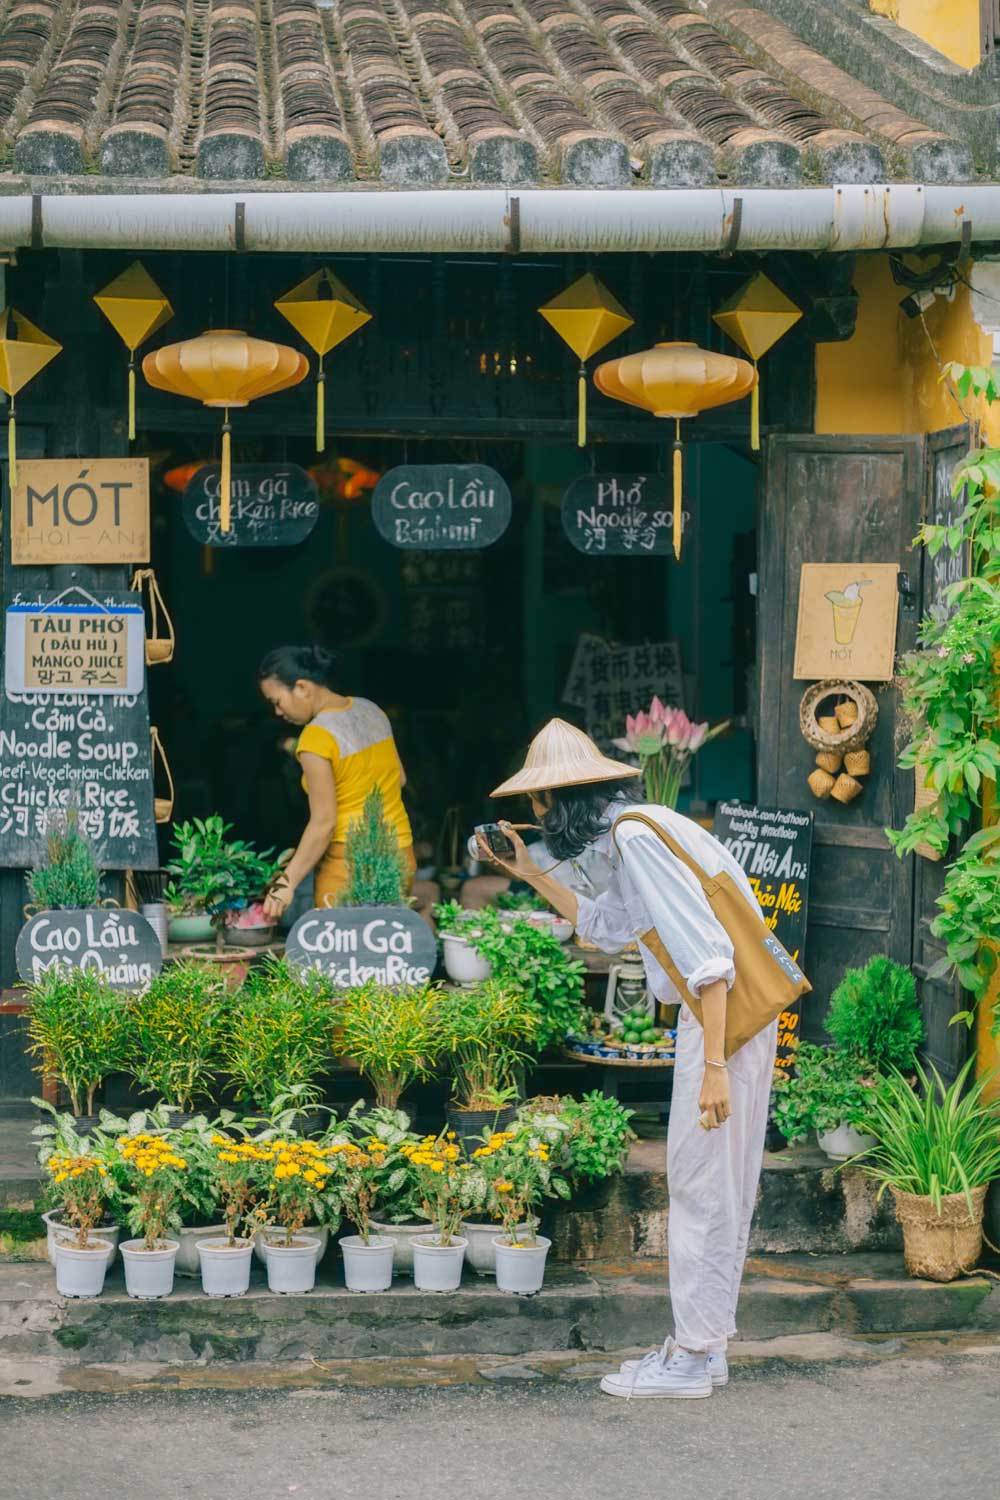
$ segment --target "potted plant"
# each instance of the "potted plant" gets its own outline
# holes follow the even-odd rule
[[[596,1089],[579,1099],[554,1097],[529,1100],[518,1113],[517,1124],[525,1123],[548,1144],[560,1168],[572,1184],[574,1206],[581,1208],[592,1208],[604,1205],[613,1180],[623,1169],[632,1144],[637,1138],[629,1124],[634,1112]]]
[[[197,1244],[203,1290],[208,1296],[227,1297],[244,1295],[249,1287],[255,1233],[266,1223],[266,1210],[258,1201],[260,1169],[266,1160],[266,1151],[257,1142],[236,1140],[215,1132],[210,1140],[215,1153],[215,1181],[224,1223],[224,1233],[220,1236],[211,1235],[200,1239]],[[238,1233],[242,1225],[244,1232],[241,1237]]]
[[[528,1129],[523,1128],[515,1132],[506,1132],[486,1142],[473,1154],[490,1186],[494,1216],[500,1220],[503,1232],[494,1239],[497,1289],[517,1295],[534,1295],[541,1290],[550,1240],[537,1234],[538,1220],[535,1210],[545,1195],[570,1196],[569,1183],[552,1169],[549,1144]]]
[[[489,979],[492,971],[489,961],[478,953],[473,940],[481,935],[483,929],[482,912],[463,909],[457,900],[437,904],[432,911],[441,941],[445,969],[450,979],[457,985],[473,985]]]
[[[37,910],[54,909],[77,909],[95,906],[99,903],[101,880],[90,843],[79,831],[79,808],[72,806],[64,810],[52,811],[48,816],[46,839],[47,863],[32,871],[27,878],[31,907]]]
[[[262,1238],[269,1288],[272,1292],[297,1293],[311,1291],[315,1283],[320,1240],[303,1232],[307,1220],[328,1218],[332,1209],[327,1199],[334,1159],[339,1146],[322,1146],[313,1141],[281,1137],[274,1140],[257,1140],[263,1199],[274,1229],[264,1229]]]
[[[903,1231],[905,1264],[910,1275],[947,1283],[974,1268],[981,1250],[983,1206],[988,1185],[1000,1175],[1000,1109],[983,1098],[988,1078],[968,1082],[975,1061],[972,1057],[948,1087],[931,1064],[929,1074],[916,1064],[917,1088],[897,1070],[890,1073],[870,1097],[866,1123],[877,1141],[858,1161],[863,1171],[879,1183],[879,1197],[890,1188]]]
[[[375,786],[365,800],[361,816],[350,825],[346,836],[345,856],[348,872],[348,882],[337,904],[350,907],[405,905],[403,868],[396,831],[384,818],[384,801],[381,789]]]
[[[860,1129],[867,1115],[875,1080],[869,1067],[851,1054],[802,1041],[796,1053],[795,1072],[789,1077],[776,1077],[774,1085],[775,1106],[773,1119],[789,1143],[805,1138],[815,1130],[820,1148],[833,1160],[844,1161],[875,1143]]]
[[[425,1216],[433,1226],[433,1232],[415,1237],[413,1243],[414,1283],[418,1290],[439,1292],[456,1291],[460,1285],[467,1240],[458,1234],[462,1216],[462,1153],[455,1140],[455,1132],[451,1131],[436,1136],[427,1136],[415,1145],[402,1148],[414,1168]]]
[[[201,1267],[198,1246],[199,1241],[224,1234],[225,1230],[220,1204],[220,1190],[215,1137],[238,1127],[235,1110],[222,1110],[215,1119],[198,1113],[178,1127],[172,1126],[173,1112],[160,1105],[146,1116],[146,1122],[175,1146],[177,1154],[186,1160],[187,1166],[179,1186],[179,1224],[173,1233],[180,1246],[175,1261],[175,1275],[193,1278],[199,1276]]]
[[[848,969],[832,994],[824,1027],[839,1049],[854,1056],[881,1074],[895,1068],[904,1073],[912,1072],[918,1051],[924,1040],[925,1029],[914,977],[909,968],[883,956],[875,956],[862,968]]]
[[[469,940],[478,953],[489,962],[493,980],[519,990],[523,1003],[537,1010],[538,1024],[532,1045],[539,1051],[562,1044],[568,1034],[581,1032],[587,1023],[583,1006],[585,968],[580,961],[569,958],[564,948],[550,932],[540,929],[521,919],[506,924],[496,912],[486,909],[479,913],[480,932]]]
[[[395,1110],[405,1089],[414,1081],[428,1076],[438,1061],[443,1046],[439,1006],[440,992],[432,985],[398,989],[383,987],[372,981],[356,989],[345,992],[335,1018],[335,1046],[349,1058],[374,1086],[377,1106]]]
[[[524,1045],[533,1042],[539,1028],[539,1011],[513,985],[491,981],[472,988],[443,991],[440,1001],[440,1020],[444,1051],[452,1066],[453,1094],[446,1118],[464,1147],[479,1140],[485,1128],[500,1129],[512,1119],[518,1092],[514,1076],[529,1056]]]
[[[155,977],[144,995],[133,997],[130,1004],[131,1038],[129,1069],[139,1086],[170,1107],[180,1119],[192,1113],[196,1099],[209,1096],[221,1059],[221,1044],[228,997],[224,986],[215,975],[194,964],[175,964]]]
[[[355,1235],[341,1237],[340,1245],[344,1263],[345,1279],[348,1290],[361,1293],[386,1291],[391,1286],[394,1257],[394,1243],[388,1236],[373,1233],[372,1215],[383,1177],[383,1168],[389,1152],[373,1137],[365,1149],[352,1142],[340,1147],[337,1161],[339,1201],[345,1214],[358,1230]]]
[[[96,1226],[99,1238],[110,1245],[112,1260],[120,1239],[118,1212],[121,1206],[122,1171],[115,1152],[115,1141],[127,1128],[126,1122],[102,1109],[96,1126],[84,1135],[78,1131],[78,1120],[70,1114],[57,1111],[53,1105],[35,1096],[31,1103],[51,1118],[34,1125],[30,1134],[38,1143],[37,1164],[49,1174],[49,1161],[55,1156],[92,1157],[103,1163],[107,1172],[104,1211]],[[53,1205],[40,1215],[46,1227],[48,1260],[55,1267],[57,1241],[60,1236],[72,1235],[74,1227],[63,1218],[59,1195],[52,1190],[51,1183],[44,1199]]]
[[[169,935],[173,942],[194,943],[210,941],[216,930],[224,928],[230,913],[246,913],[236,941],[243,945],[255,945],[271,940],[274,925],[264,922],[259,903],[280,868],[280,861],[272,858],[272,850],[259,854],[249,842],[227,838],[232,828],[219,815],[175,825],[172,838],[174,853],[166,868],[170,879],[163,895],[170,915]]]
[[[371,1218],[370,1228],[377,1236],[390,1239],[393,1244],[393,1270],[395,1275],[413,1275],[413,1241],[416,1236],[428,1233],[433,1227],[424,1217],[419,1181],[405,1148],[418,1145],[420,1138],[409,1129],[409,1120],[404,1111],[376,1108],[357,1119],[357,1139],[359,1144],[377,1142],[386,1149],[377,1173],[375,1199],[378,1204],[378,1219]]]
[[[106,1240],[93,1236],[92,1232],[102,1219],[108,1194],[108,1173],[104,1163],[91,1154],[64,1154],[60,1152],[51,1154],[47,1162],[52,1194],[58,1205],[61,1221],[73,1233],[57,1235],[55,1247],[56,1283],[59,1294],[72,1297],[95,1297],[102,1291],[107,1268],[114,1254],[114,1247]]]
[[[122,1242],[121,1247],[128,1295],[141,1300],[152,1300],[168,1296],[172,1290],[178,1242],[166,1236],[180,1221],[178,1209],[181,1175],[186,1171],[187,1162],[165,1136],[141,1132],[120,1138],[117,1148],[128,1172],[128,1224],[135,1238]]]
[[[298,977],[286,962],[270,960],[249,976],[239,993],[239,1000],[228,1008],[221,1044],[220,1063],[244,1108],[271,1111],[278,1096],[294,1094],[304,1108],[316,1101],[320,1092],[315,1081],[330,1061],[332,1029],[331,993],[321,975]]]
[[[30,1007],[28,1018],[29,1052],[39,1060],[38,1073],[55,1078],[68,1092],[79,1134],[95,1125],[95,1093],[108,1075],[125,1067],[130,1047],[130,1015],[126,999],[95,972],[51,967],[29,991]]]

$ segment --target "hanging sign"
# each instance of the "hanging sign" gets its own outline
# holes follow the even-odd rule
[[[713,834],[732,854],[745,873],[759,903],[765,923],[776,936],[796,964],[802,966],[806,937],[813,828],[812,812],[765,808],[737,802],[718,803],[713,822]],[[800,1037],[801,1000],[780,1016],[776,1070],[785,1072],[792,1066]]]
[[[22,460],[18,465],[18,481],[11,492],[11,544],[13,565],[88,564],[114,564],[148,562],[150,555],[149,463],[147,459],[94,459],[60,460]]]
[[[19,932],[15,953],[18,974],[26,983],[37,983],[48,970],[80,970],[94,972],[116,989],[135,991],[145,988],[162,967],[163,959],[161,946],[155,930],[146,918],[134,912],[93,907],[68,910],[43,911],[32,918]]]
[[[221,525],[220,465],[205,465],[196,472],[184,490],[182,505],[185,524],[194,540],[203,545],[232,548],[293,546],[305,540],[313,531],[319,516],[318,490],[311,476],[299,466],[238,464],[232,467],[231,492],[231,527],[224,532]]]
[[[613,742],[626,733],[626,716],[645,709],[655,694],[668,706],[683,707],[684,693],[679,644],[673,641],[627,645],[607,641],[584,632],[578,638],[568,677],[562,692],[562,701],[583,711],[587,731],[604,752],[615,758],[621,754]]]
[[[58,594],[39,594],[26,601],[18,594],[6,611],[4,684],[7,694],[52,690],[92,695],[139,694],[143,689],[145,657],[145,622],[143,608],[134,602],[116,604],[96,598],[75,587]]]
[[[562,523],[565,534],[578,551],[595,556],[665,556],[673,552],[671,501],[666,477],[659,474],[606,474],[584,475],[573,482],[565,492],[562,503]]]
[[[508,528],[512,511],[511,493],[505,481],[497,471],[479,464],[461,465],[407,465],[392,469],[380,478],[372,497],[372,518],[379,533],[387,542],[402,549],[434,551],[484,548],[496,542]]]
[[[793,674],[794,679],[821,679],[846,676],[863,682],[893,680],[898,610],[898,564],[848,562],[843,564],[802,563]]]
[[[285,951],[288,961],[298,969],[323,973],[339,988],[354,988],[370,980],[388,986],[421,985],[429,981],[437,962],[437,942],[428,924],[416,913],[405,907],[342,907],[333,909],[313,909],[300,918],[287,936]]]

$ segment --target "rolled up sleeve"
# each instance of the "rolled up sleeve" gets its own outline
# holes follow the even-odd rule
[[[703,987],[722,979],[730,989],[735,981],[734,949],[730,938],[714,914],[697,880],[654,836],[642,834],[629,838],[622,851],[622,866],[626,882],[648,914],[650,921],[693,998],[698,998]]]

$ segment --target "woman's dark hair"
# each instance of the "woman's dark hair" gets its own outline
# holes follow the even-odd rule
[[[610,804],[633,805],[645,801],[642,781],[638,779],[624,779],[593,784],[554,788],[549,794],[552,804],[541,820],[545,845],[554,857],[560,861],[578,856],[585,847],[610,828],[618,809]]]
[[[293,687],[298,680],[305,680],[332,690],[336,689],[335,677],[336,659],[333,653],[318,645],[295,645],[276,648],[265,655],[258,668],[257,682],[273,677],[288,687]]]

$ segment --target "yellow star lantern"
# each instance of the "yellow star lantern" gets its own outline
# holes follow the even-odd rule
[[[9,487],[13,490],[17,483],[15,395],[62,351],[62,346],[43,332],[15,309],[5,307],[0,313],[0,386],[9,398],[8,427]]]
[[[220,482],[220,530],[227,534],[231,528],[231,440],[230,409],[245,407],[254,399],[295,386],[307,376],[309,366],[306,357],[288,346],[253,338],[238,330],[215,330],[147,354],[142,363],[143,374],[152,387],[200,401],[205,407],[224,409]]]
[[[633,325],[634,321],[608,289],[592,273],[587,273],[550,301],[537,310],[580,359],[578,386],[578,447],[585,447],[587,438],[587,381],[586,360]]]
[[[173,315],[171,304],[140,262],[136,261],[92,298],[121,338],[129,352],[128,377],[128,440],[134,442],[136,434],[136,380],[135,351],[154,333],[168,322]]]
[[[659,343],[652,349],[601,364],[593,374],[596,387],[610,397],[651,412],[655,416],[675,419],[675,435],[673,443],[673,541],[675,557],[680,559],[683,471],[680,421],[695,416],[701,411],[740,399],[756,387],[757,370],[745,361],[708,351],[688,342]]]
[[[802,311],[762,272],[758,272],[733,295],[713,316],[713,320],[743,352],[749,355],[756,371],[759,359],[802,318]],[[753,387],[751,409],[751,446],[755,451],[760,449],[759,378]]]
[[[324,356],[368,322],[372,316],[364,306],[328,268],[324,267],[303,281],[276,301],[275,306],[305,340],[318,356],[316,423],[316,451],[325,451],[325,373],[323,365]]]

